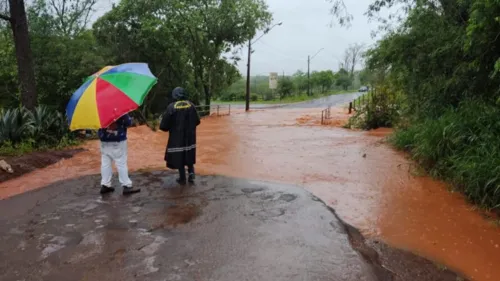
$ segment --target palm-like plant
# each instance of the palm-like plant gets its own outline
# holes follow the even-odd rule
[[[60,112],[50,110],[50,109],[42,105],[35,108],[35,110],[31,112],[23,108],[7,109],[0,109],[0,145],[7,143],[15,145],[25,140],[29,140],[34,142],[35,146],[52,145],[58,144],[62,138],[68,134],[69,132],[68,126],[64,117]]]
[[[30,112],[23,108],[15,108],[13,109],[0,109],[0,143],[10,142],[14,144],[21,142],[25,138],[31,138],[34,127]]]

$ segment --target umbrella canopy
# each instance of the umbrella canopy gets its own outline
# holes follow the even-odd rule
[[[143,102],[145,97],[150,90],[156,83],[157,79],[151,72],[147,64],[143,63],[128,63],[115,66],[107,66],[91,76],[86,81],[72,96],[66,108],[66,114],[68,119],[70,130],[87,129],[94,129],[105,128],[125,114],[138,108]]]

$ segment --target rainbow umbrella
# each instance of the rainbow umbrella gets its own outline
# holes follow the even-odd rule
[[[66,114],[69,122],[70,130],[106,128],[115,121],[125,114],[138,108],[143,102],[145,97],[150,90],[156,83],[157,79],[151,72],[146,63],[128,63],[115,66],[107,66],[89,77],[86,81],[72,96],[66,108]]]

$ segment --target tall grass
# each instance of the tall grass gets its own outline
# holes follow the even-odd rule
[[[471,201],[483,207],[496,210],[500,210],[500,110],[497,106],[478,101],[469,101],[461,104],[458,108],[445,111],[440,118],[419,120],[415,120],[399,130],[391,137],[391,141],[397,148],[409,151],[415,161],[430,172],[432,176],[445,180],[462,190]]]

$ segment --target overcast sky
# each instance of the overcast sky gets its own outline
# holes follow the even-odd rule
[[[359,43],[370,45],[376,41],[371,36],[371,31],[376,29],[377,23],[370,23],[364,13],[372,0],[345,0],[348,10],[355,17],[350,28],[342,27],[338,25],[329,26],[333,19],[329,12],[331,4],[324,0],[266,0],[273,15],[275,23],[282,22],[282,26],[277,26],[253,45],[254,52],[251,59],[251,75],[266,75],[270,72],[277,72],[282,74],[283,70],[287,76],[298,70],[307,71],[307,56],[315,54],[319,49],[324,48],[311,62],[311,70],[338,70],[339,63],[344,51],[350,44]],[[103,14],[111,8],[111,4],[119,1],[113,0],[100,0],[95,18]],[[242,59],[237,66],[242,74],[246,75],[247,50],[245,46],[240,53]],[[255,38],[259,37],[262,33],[258,33]]]
[[[337,70],[344,51],[350,44],[357,43],[371,45],[376,41],[371,36],[371,31],[376,29],[377,23],[369,23],[367,17],[363,15],[372,0],[346,0],[345,2],[354,19],[350,28],[342,27],[338,25],[329,26],[333,19],[329,12],[331,4],[324,0],[266,0],[273,15],[275,23],[283,22],[282,26],[277,26],[253,45],[254,52],[251,58],[251,75],[267,74],[272,71],[280,74],[284,71],[286,75],[292,74],[299,69],[307,72],[307,55],[313,56],[319,49],[324,48],[311,62],[311,70],[324,70],[328,69]],[[246,74],[247,53],[245,49],[241,54],[242,60],[237,66],[242,74]],[[259,33],[255,38],[260,37]]]

